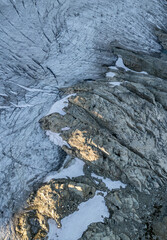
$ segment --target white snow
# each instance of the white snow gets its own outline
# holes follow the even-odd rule
[[[68,143],[62,139],[62,136],[61,138],[60,133],[50,132],[52,131],[48,130],[46,132],[47,137],[48,135],[50,140],[51,141],[56,145],[60,146],[61,147],[65,145],[69,147],[70,147]]]
[[[11,107],[8,106],[0,106],[0,109],[7,109]]]
[[[86,202],[81,203],[79,206],[79,210],[61,220],[62,227],[58,229],[55,221],[49,218],[48,224],[49,222],[49,227],[48,240],[76,240],[80,238],[85,230],[87,229],[88,225],[94,222],[99,222],[99,221],[103,222],[104,217],[109,217],[109,213],[107,208],[105,204],[104,197],[96,194],[94,198],[90,199]],[[75,158],[67,168],[62,167],[59,171],[53,172],[46,176],[43,182],[47,182],[54,178],[55,179],[66,178],[70,178],[84,175],[83,169],[84,163],[81,159]],[[65,115],[63,108],[68,105],[68,99],[72,94],[56,102],[52,107],[49,112],[49,114],[55,112]],[[60,146],[66,145],[69,146],[68,143],[61,138],[60,133],[54,133],[50,131],[45,132],[49,137],[51,141]],[[109,179],[105,179],[94,174],[92,176],[102,180],[110,190],[116,188],[120,188],[120,186],[124,187],[127,186],[119,181],[112,181]],[[69,127],[65,127],[60,130],[65,131],[70,129]],[[121,83],[113,82],[114,85],[118,85]],[[107,194],[106,192],[102,194]]]
[[[0,96],[5,97],[9,96],[5,94],[3,94],[5,93],[0,93]]]
[[[113,181],[108,178],[105,178],[97,175],[93,173],[92,175],[91,173],[91,176],[97,178],[101,180],[105,183],[107,188],[110,190],[115,189],[119,189],[120,187],[125,188],[126,186],[126,184],[124,184],[120,181]]]
[[[84,162],[81,160],[77,158],[75,158],[72,162],[72,164],[67,168],[62,168],[58,171],[52,172],[51,174],[47,175],[47,176],[44,180],[44,182],[47,182],[54,178],[55,179],[65,178],[70,177],[70,178],[74,177],[78,177],[79,176],[84,175],[83,170]]]
[[[109,69],[114,70],[118,70],[118,68],[122,68],[126,71],[129,71],[137,73],[148,74],[148,73],[144,71],[138,72],[130,69],[124,65],[122,57],[119,57],[117,61],[116,62],[116,66],[110,66]],[[107,72],[106,75],[106,77],[114,77],[116,74],[113,72]]]
[[[111,78],[113,78],[116,74],[113,72],[107,72],[106,75],[106,77]]]
[[[49,222],[49,227],[48,240],[76,240],[80,238],[85,230],[87,229],[88,225],[94,222],[103,222],[104,217],[109,217],[109,213],[107,208],[105,204],[104,197],[96,193],[95,197],[91,199],[86,202],[81,203],[78,208],[79,210],[61,220],[62,226],[61,228],[57,228],[57,225],[55,221],[49,218],[48,224]],[[58,171],[48,175],[43,182],[48,182],[53,178],[57,179],[61,178],[74,177],[84,175],[83,170],[84,162],[76,157],[68,168],[62,168]],[[102,180],[110,190],[127,186],[119,181],[112,181],[108,178],[104,179],[105,178],[95,175],[97,174],[92,174],[92,176]],[[108,193],[104,193],[105,195]]]
[[[77,94],[71,94],[67,96],[62,99],[59,100],[54,103],[51,108],[49,112],[47,113],[49,114],[56,113],[60,113],[58,114],[64,115],[66,114],[63,109],[63,108],[68,106],[68,98],[72,96],[74,96]],[[69,147],[70,147],[68,143],[62,139],[62,136],[61,138],[60,133],[55,133],[50,131],[46,131],[46,135],[49,136],[50,141],[51,141],[55,144],[61,147],[64,145],[68,146]],[[61,129],[63,131],[69,130],[71,128],[67,127],[66,127]]]
[[[49,227],[48,240],[75,240],[79,239],[90,224],[94,222],[103,222],[104,217],[109,217],[109,213],[107,208],[105,204],[104,197],[96,194],[94,198],[90,199],[86,202],[81,203],[78,208],[79,210],[61,220],[62,227],[58,229],[55,221],[49,218],[48,224],[49,222]],[[84,175],[83,169],[84,163],[81,159],[75,158],[71,163],[69,167],[67,168],[62,167],[59,171],[53,172],[47,176],[44,180],[44,182],[47,182],[54,178],[55,179],[65,178],[69,177],[70,178]],[[95,175],[97,174],[92,174],[92,176],[102,180],[110,190],[127,186],[119,181],[112,181],[108,178],[104,179],[105,178]],[[104,193],[103,192],[104,196],[108,193]]]
[[[81,203],[79,206],[79,211],[74,212],[74,213],[66,217],[61,221],[62,225],[62,228],[57,228],[55,221],[50,219],[49,222],[48,220],[50,230],[49,231],[48,236],[48,240],[76,240],[80,238],[85,230],[87,229],[88,225],[94,222],[103,222],[104,218],[105,217],[109,217],[109,213],[107,208],[103,197],[99,195],[95,195],[95,197],[91,199],[86,202]]]
[[[119,67],[123,68],[127,71],[136,72],[134,73],[138,73],[149,74],[147,72],[143,71],[139,72],[132,70],[125,66],[123,62],[122,57],[119,57],[116,63],[116,66]]]
[[[67,96],[60,100],[59,100],[53,104],[53,105],[50,110],[48,114],[57,113],[62,114],[60,115],[64,115],[66,114],[63,110],[63,108],[68,106],[68,98],[72,96],[74,96],[77,94],[71,94]]]
[[[138,72],[140,73],[148,75],[148,73],[144,71],[140,71],[142,72]]]
[[[112,85],[115,86],[119,86],[122,82],[108,82]]]
[[[115,66],[109,66],[109,69],[113,70],[117,70],[119,69]]]
[[[17,93],[13,91],[10,90],[11,93],[15,95],[17,95]]]
[[[62,131],[66,131],[70,129],[70,127],[65,127],[60,130]]]
[[[121,57],[119,57],[116,63],[116,66],[119,67],[123,68],[127,71],[131,70],[125,66]]]

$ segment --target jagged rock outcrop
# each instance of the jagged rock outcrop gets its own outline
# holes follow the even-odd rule
[[[166,206],[167,208],[166,200],[167,194],[166,187],[150,191],[150,194],[147,194],[139,192],[129,187],[125,189],[115,190],[111,192],[106,196],[105,200],[110,213],[110,218],[106,219],[105,223],[95,223],[91,224],[80,239],[81,240],[87,240],[89,239],[94,240],[98,239],[113,240],[130,240],[134,239],[151,240],[165,240],[167,235],[166,234]]]
[[[162,52],[166,52],[163,50],[167,50],[167,35],[166,31],[161,29],[157,28],[155,32],[161,45],[163,49],[162,48]]]
[[[57,180],[52,180],[48,183],[42,185],[35,193],[31,194],[30,198],[27,201],[27,206],[22,213],[15,215],[14,219],[16,228],[14,228],[19,238],[24,240],[35,239],[44,239],[49,231],[49,227],[47,221],[49,219],[54,219],[56,222],[58,227],[61,227],[61,219],[77,210],[80,203],[89,199],[93,197],[95,193],[95,189],[93,186],[77,181],[77,179],[70,180],[64,179]]]
[[[68,107],[63,108],[66,114],[62,116],[58,113],[51,114],[41,119],[40,124],[43,129],[58,133],[68,144],[62,148],[71,156],[76,156],[84,161],[95,173],[112,179],[116,179],[128,184],[127,189],[115,190],[107,194],[105,201],[110,213],[110,218],[104,223],[93,223],[83,235],[81,239],[119,239],[158,239],[163,240],[167,238],[165,229],[166,219],[166,209],[167,163],[167,93],[167,87],[166,72],[167,62],[164,56],[149,56],[119,48],[115,48],[114,51],[119,57],[119,62],[121,54],[125,65],[110,68],[111,74],[105,79],[79,83],[69,88],[61,89],[67,94],[71,93],[76,94],[70,97]],[[66,127],[68,127],[67,131],[62,130]],[[130,67],[129,71],[126,67]]]
[[[69,86],[83,79],[96,78],[100,77],[105,71],[104,65],[112,65],[116,59],[111,50],[110,42],[116,41],[132,49],[137,49],[144,52],[159,52],[161,48],[153,32],[155,25],[165,30],[166,18],[166,2],[163,0],[141,1],[135,0],[131,1],[127,0],[122,1],[98,0],[100,1],[88,0],[79,1],[77,0],[43,0],[39,1],[35,0],[1,0],[0,3],[0,84],[0,133],[1,137],[0,146],[0,193],[0,239],[9,239],[13,238],[11,231],[12,228],[9,223],[14,212],[21,208],[29,195],[41,182],[44,177],[50,172],[59,168],[65,157],[64,152],[54,146],[39,127],[38,120],[47,114],[51,106],[59,97],[59,87],[65,86]]]
[[[145,0],[134,0],[133,2],[128,0],[113,2],[109,0],[101,0],[97,1],[91,0],[85,0],[81,1],[75,0],[43,0],[39,1],[35,0],[1,0],[0,3],[0,84],[0,134],[1,138],[0,145],[0,193],[0,239],[8,239],[13,238],[11,231],[12,228],[9,223],[14,212],[18,211],[34,188],[38,186],[44,177],[50,172],[59,168],[65,157],[64,152],[51,143],[39,126],[38,122],[44,115],[48,114],[48,110],[59,97],[59,87],[69,86],[83,79],[94,78],[98,78],[104,74],[106,70],[104,65],[112,65],[116,58],[111,50],[110,43],[117,39],[122,44],[132,49],[136,49],[146,52],[158,52],[161,48],[153,32],[155,25],[163,29],[166,23],[166,3],[162,0],[155,0],[145,3]]]
[[[166,80],[160,80],[148,75],[140,75],[137,73],[117,73],[113,81],[121,81],[122,85],[113,87],[111,80],[105,81],[96,81],[78,84],[66,91],[77,94],[69,98],[69,106],[65,108],[66,114],[65,116],[55,113],[43,118],[40,122],[43,129],[61,133],[63,140],[67,141],[71,148],[64,146],[64,150],[68,153],[80,158],[93,167],[100,173],[101,172],[108,177],[113,176],[119,178],[124,182],[129,182],[140,191],[149,191],[152,187],[157,188],[166,182],[167,174],[166,159],[167,151],[165,146],[167,145],[167,132],[166,128],[167,120],[167,115],[165,102],[161,103],[156,97],[155,90],[159,96],[163,92],[166,96],[165,88]],[[157,82],[157,84],[162,90],[156,89],[156,86],[151,86],[151,81]],[[67,131],[62,131],[61,129],[67,126],[71,128]],[[131,75],[131,81],[127,81]],[[146,84],[142,84],[145,80]]]

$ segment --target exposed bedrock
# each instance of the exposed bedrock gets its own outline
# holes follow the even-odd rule
[[[54,219],[56,222],[58,227],[61,227],[61,219],[70,214],[78,209],[78,205],[82,202],[87,200],[93,197],[95,193],[95,188],[85,183],[81,183],[76,179],[70,180],[64,179],[58,180],[52,180],[48,183],[43,185],[34,193],[30,197],[27,202],[27,207],[25,207],[24,212],[19,214],[15,214],[15,221],[16,231],[20,239],[28,240],[31,239],[44,239],[48,232],[49,228],[47,220],[50,218]]]
[[[40,128],[38,122],[48,111],[52,105],[59,97],[59,87],[70,86],[78,81],[85,79],[102,77],[106,70],[105,66],[114,64],[116,58],[111,48],[111,42],[116,41],[129,48],[144,52],[161,52],[161,38],[158,43],[154,31],[155,26],[166,30],[166,0],[153,0],[149,1],[143,0],[119,0],[115,1],[107,0],[56,0],[0,0],[0,7],[0,127],[0,209],[0,239],[12,239],[9,222],[13,213],[22,207],[29,194],[37,187],[45,176],[51,171],[59,168],[66,155],[48,139]],[[162,96],[157,97],[162,102],[166,102]],[[119,169],[115,167],[115,171],[119,172]]]
[[[99,240],[105,239],[106,240],[142,240],[166,240],[167,233],[166,232],[166,207],[167,209],[166,198],[167,196],[166,187],[150,191],[150,194],[147,194],[139,192],[134,189],[127,187],[126,189],[116,190],[111,192],[106,196],[105,200],[110,213],[110,217],[106,219],[105,223],[92,223],[84,233],[80,239],[81,240],[87,240],[89,239],[94,240],[98,239]]]
[[[165,56],[157,56],[145,55],[115,47],[114,51],[118,54],[120,63],[122,57],[124,64],[109,68],[109,73],[107,78],[77,84],[72,87],[61,89],[67,94],[75,93],[69,99],[68,107],[63,108],[66,114],[64,116],[58,113],[54,113],[42,118],[40,122],[42,128],[57,133],[69,144],[62,148],[69,154],[81,159],[97,174],[116,180],[120,180],[128,185],[126,189],[115,190],[107,194],[105,198],[106,204],[110,212],[110,218],[104,223],[93,223],[84,234],[81,239],[158,239],[163,240],[167,238],[165,227],[167,214],[166,210],[167,162],[167,101],[167,83],[166,76],[167,62]],[[68,127],[67,131],[62,130],[66,127]]]
[[[77,84],[71,88],[66,89],[66,92],[77,93],[69,98],[69,105],[65,110],[66,114],[63,116],[57,113],[52,114],[43,118],[40,122],[43,129],[61,133],[62,138],[69,144],[70,148],[64,145],[63,149],[67,152],[82,159],[88,164],[95,168],[99,172],[103,172],[108,177],[112,176],[120,179],[124,182],[128,181],[140,191],[144,191],[148,192],[152,188],[157,188],[165,184],[167,176],[167,171],[166,158],[167,152],[166,148],[167,142],[167,117],[165,97],[161,102],[160,96],[162,92],[163,96],[167,96],[166,89],[166,80],[157,78],[148,74],[142,74],[131,72],[124,72],[119,69],[113,79],[95,81]],[[120,82],[120,86],[113,86],[111,81]],[[61,131],[65,127],[70,127],[69,131]]]
[[[40,118],[47,114],[51,106],[59,97],[59,87],[69,86],[84,79],[92,78],[96,79],[102,76],[106,70],[104,66],[113,64],[116,58],[111,49],[110,43],[116,40],[120,43],[132,49],[137,49],[144,52],[159,52],[161,48],[153,31],[156,25],[165,30],[166,20],[166,3],[162,0],[154,0],[146,2],[145,0],[123,0],[114,1],[108,0],[84,0],[80,1],[76,0],[0,0],[0,7],[0,127],[0,193],[0,239],[6,238],[11,235],[8,225],[10,219],[13,213],[22,206],[30,193],[40,183],[47,173],[60,167],[64,159],[64,153],[53,144],[49,140],[39,126],[38,122]]]

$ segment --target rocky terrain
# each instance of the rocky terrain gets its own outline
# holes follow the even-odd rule
[[[162,0],[142,1],[135,0],[117,1],[117,4],[108,0],[91,1],[85,0],[81,2],[74,0],[57,1],[53,0],[38,1],[34,0],[1,0],[0,5],[0,60],[0,130],[1,134],[0,147],[0,181],[1,185],[0,206],[0,240],[29,239],[60,239],[58,235],[51,236],[51,228],[50,219],[54,219],[58,227],[63,226],[64,219],[80,211],[82,205],[99,198],[103,201],[105,214],[97,220],[91,220],[76,239],[124,239],[158,239],[167,240],[166,228],[167,220],[166,206],[167,150],[167,95],[167,53],[166,2]],[[75,176],[69,173],[76,158],[80,160],[74,164],[78,172]],[[58,100],[62,101],[64,108],[58,110],[52,106]],[[53,171],[57,172],[47,181],[43,181]],[[117,181],[118,186],[110,188],[107,183],[113,184]],[[67,170],[69,174],[63,175],[59,174]]]
[[[46,237],[49,230],[46,220],[50,218],[55,219],[59,227],[61,219],[75,211],[79,203],[93,197],[97,190],[103,190],[108,186],[96,184],[91,173],[113,180],[121,180],[127,187],[108,191],[104,199],[110,215],[104,222],[92,223],[79,239],[116,239],[120,240],[137,239],[156,239],[163,240],[167,239],[166,226],[167,222],[166,201],[167,193],[166,189],[167,177],[167,101],[167,82],[166,74],[167,58],[165,54],[153,56],[119,48],[113,48],[114,53],[118,56],[115,66],[111,66],[104,79],[91,80],[79,83],[71,87],[61,89],[68,98],[69,103],[63,108],[64,114],[56,112],[44,117],[39,121],[42,129],[58,134],[63,141],[62,148],[67,154],[80,159],[84,161],[85,165],[84,177],[52,180],[43,186],[28,200],[26,210],[19,216],[15,216],[16,222],[16,232],[24,239],[41,239]],[[39,228],[35,236],[33,232],[34,221],[29,220],[30,216],[38,221]],[[83,188],[80,193],[78,198],[78,187]],[[41,218],[45,220],[45,224],[41,224]],[[69,202],[73,207],[66,208]],[[44,194],[41,198],[41,191]]]

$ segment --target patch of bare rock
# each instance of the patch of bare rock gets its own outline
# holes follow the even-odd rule
[[[167,56],[165,52],[166,43],[163,43],[164,51],[158,55],[149,55],[120,48],[113,48],[113,52],[117,55],[118,59],[115,66],[109,67],[107,77],[93,81],[86,81],[78,83],[71,87],[61,89],[64,95],[74,94],[68,98],[69,104],[63,110],[66,114],[54,113],[42,118],[40,122],[42,129],[56,133],[67,143],[61,147],[69,156],[79,158],[85,163],[83,176],[72,178],[53,179],[48,183],[44,183],[28,200],[24,211],[14,217],[16,234],[22,239],[47,239],[47,234],[49,230],[47,219],[53,218],[61,227],[61,219],[77,210],[79,204],[93,197],[96,191],[102,189],[107,192],[104,198],[109,212],[109,218],[105,218],[104,222],[92,223],[79,239],[86,240],[111,240],[157,239],[162,240],[167,239],[167,205],[166,201],[167,193],[167,73]],[[115,189],[110,191],[96,183],[90,173],[114,180],[119,180],[126,184],[126,188]],[[160,41],[164,41],[165,35],[157,30]]]

